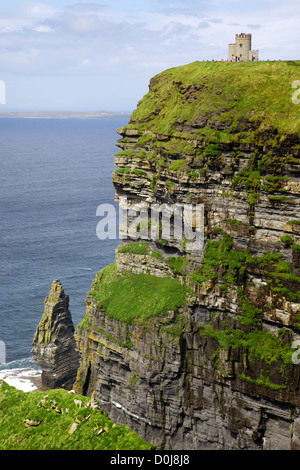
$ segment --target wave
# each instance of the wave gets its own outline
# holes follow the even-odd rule
[[[28,368],[32,368],[34,370],[39,370],[39,365],[35,364],[32,357],[25,357],[27,358],[18,359],[7,363],[1,364],[0,365],[0,371],[10,369]]]
[[[9,362],[0,366],[0,378],[10,385],[16,388],[25,392],[37,390],[41,385],[41,374],[42,372],[39,366],[34,363],[32,357],[22,359]]]

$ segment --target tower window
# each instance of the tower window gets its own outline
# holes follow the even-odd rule
[[[244,44],[240,44],[240,47],[244,46],[242,45]]]

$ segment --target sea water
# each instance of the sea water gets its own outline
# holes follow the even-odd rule
[[[114,169],[114,154],[118,151],[116,144],[119,137],[115,129],[127,124],[128,116],[91,119],[0,119],[0,342],[5,344],[5,363],[0,360],[0,377],[18,388],[30,390],[36,387],[31,379],[41,372],[33,362],[31,352],[32,339],[43,312],[45,298],[48,294],[53,280],[60,279],[64,290],[70,297],[70,311],[75,325],[81,321],[84,315],[86,294],[90,289],[93,278],[100,269],[115,261],[115,250],[120,240],[98,240],[96,233],[97,219],[96,210],[99,205],[105,203],[114,204],[114,189],[112,183],[112,173]]]

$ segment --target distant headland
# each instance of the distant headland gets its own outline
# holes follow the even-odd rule
[[[0,114],[0,118],[20,118],[43,119],[86,119],[90,118],[91,119],[108,117],[129,116],[131,113],[113,112],[100,111],[98,112],[80,112],[58,111],[38,111],[16,112],[2,111]]]

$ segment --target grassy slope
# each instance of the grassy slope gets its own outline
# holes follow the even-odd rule
[[[178,279],[166,277],[157,277],[145,274],[136,274],[117,276],[116,265],[113,264],[100,271],[97,276],[97,280],[91,293],[98,303],[99,307],[104,308],[109,317],[117,319],[125,323],[132,323],[134,319],[142,321],[159,314],[166,314],[167,312],[176,310],[184,304],[186,294],[185,289],[180,283]]]
[[[94,411],[87,405],[91,398],[72,394],[61,389],[44,392],[23,392],[12,387],[0,380],[0,450],[140,450],[147,450],[154,448],[125,426],[115,425],[102,410]],[[27,418],[41,424],[31,427],[26,427],[24,422]],[[77,428],[73,434],[68,434],[73,423],[77,423]],[[82,408],[74,403],[74,399],[82,401]]]
[[[180,135],[178,123],[195,124],[199,119],[208,118],[212,124],[214,120],[225,124],[226,130],[215,132],[215,137],[219,140],[230,141],[236,133],[240,122],[246,119],[255,124],[259,131],[264,131],[269,128],[276,128],[281,134],[300,133],[300,105],[292,103],[292,94],[296,91],[292,87],[293,82],[300,79],[300,61],[281,62],[232,63],[228,62],[197,62],[168,70],[158,75],[151,80],[149,93],[145,95],[132,115],[130,127],[139,127],[163,134]],[[185,90],[192,85],[199,86],[198,90],[194,91],[194,100],[189,100]],[[209,131],[205,127],[197,131],[196,136],[206,135]]]

